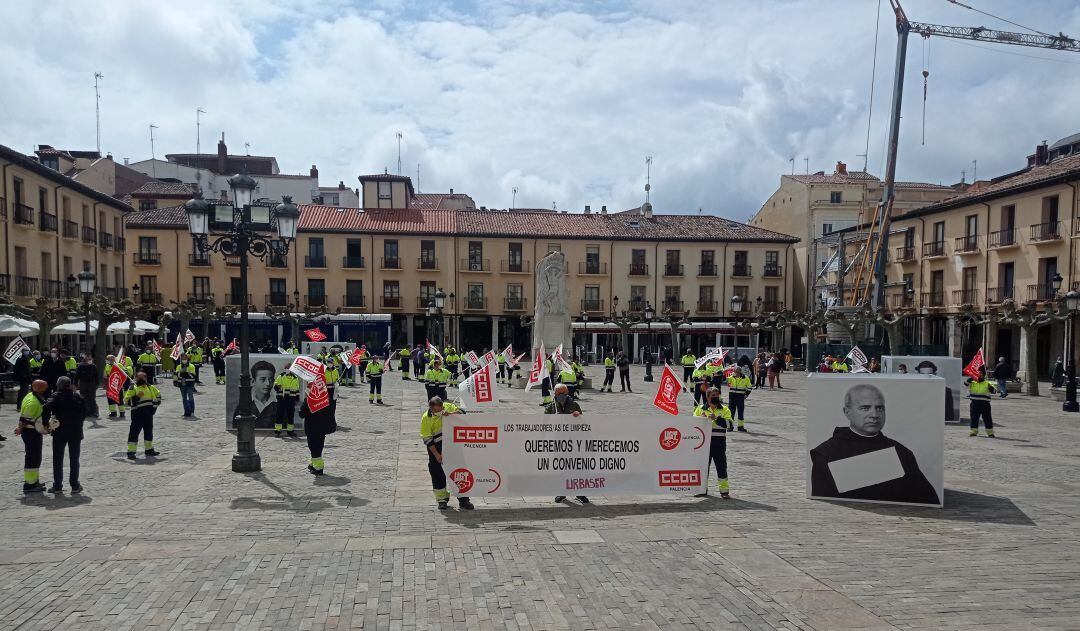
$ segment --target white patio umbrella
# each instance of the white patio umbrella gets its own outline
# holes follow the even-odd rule
[[[11,336],[9,337],[19,336],[36,335],[39,331],[39,326],[34,322],[11,316],[0,316],[0,336]]]
[[[85,332],[86,328],[85,321],[72,321],[58,326],[52,329],[51,334],[57,335],[70,334],[81,334]],[[141,334],[159,331],[158,325],[142,320],[135,320],[134,334]],[[108,334],[119,335],[125,334],[130,331],[129,322],[125,321],[111,324],[107,329]],[[89,333],[96,334],[98,326],[98,320],[89,320]]]
[[[70,335],[83,334],[86,330],[86,326],[85,321],[72,321],[54,327],[50,332],[51,335]],[[89,331],[91,335],[96,333],[98,324],[97,320],[89,320]]]

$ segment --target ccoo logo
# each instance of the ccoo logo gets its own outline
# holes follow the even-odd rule
[[[454,428],[453,439],[454,443],[498,443],[498,426],[492,426],[483,427],[477,426],[460,426]]]
[[[662,430],[660,434],[659,441],[661,448],[666,451],[669,451],[675,448],[680,444],[682,437],[680,430],[674,427],[669,427]]]
[[[463,468],[459,468],[452,471],[449,476],[450,479],[457,487],[459,494],[464,494],[469,492],[473,487],[476,479],[470,470]]]
[[[674,487],[697,486],[701,484],[701,472],[698,470],[661,470],[659,473],[659,486],[664,487]]]

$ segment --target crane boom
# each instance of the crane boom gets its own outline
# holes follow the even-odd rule
[[[908,27],[911,32],[927,37],[935,36],[984,42],[1026,46],[1032,47],[1080,52],[1080,42],[1061,33],[1056,36],[1003,31],[981,27],[972,27],[950,26],[913,22],[908,22]]]

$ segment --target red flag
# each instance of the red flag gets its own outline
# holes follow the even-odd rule
[[[541,374],[543,370],[545,358],[545,351],[543,341],[540,345],[535,356],[529,373],[529,377],[524,390],[527,392],[533,387],[540,384],[542,380]]]
[[[363,357],[365,351],[365,347],[354,348],[356,349],[349,355],[348,361],[350,365],[359,366]]]
[[[440,361],[444,361],[443,357],[436,347],[431,344],[429,340],[425,340],[426,347],[426,351],[431,354],[438,358]]]
[[[319,342],[327,339],[327,337],[321,330],[317,328],[304,330],[304,334],[308,337],[310,341],[315,342]]]
[[[734,373],[736,366],[733,365],[728,367],[723,370],[723,376],[726,378],[731,377]]]
[[[974,379],[978,377],[979,373],[979,369],[985,367],[985,362],[983,350],[981,346],[971,361],[964,369],[962,373]]]
[[[316,412],[326,407],[330,404],[329,396],[324,375],[321,371],[316,378],[309,384],[308,389],[307,401],[310,412]]]
[[[114,401],[120,401],[123,386],[127,379],[126,373],[120,364],[116,362],[110,369],[107,381],[107,394],[108,398]]]
[[[238,351],[238,345],[237,340],[235,337],[227,346],[222,353],[225,355]]]
[[[653,402],[654,406],[667,413],[673,415],[678,415],[677,399],[682,390],[682,386],[678,378],[668,365],[665,365],[659,384],[658,390]]]
[[[181,357],[184,352],[184,348],[183,343],[179,338],[175,343],[172,350],[171,354],[171,358],[175,361],[179,361]]]

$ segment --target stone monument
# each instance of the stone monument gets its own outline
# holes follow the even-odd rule
[[[571,318],[568,308],[568,290],[566,282],[566,256],[561,252],[551,252],[539,261],[536,268],[536,295],[534,317],[532,332],[532,346],[534,350],[540,347],[541,341],[549,353],[562,343],[566,353],[572,352],[572,343]]]

